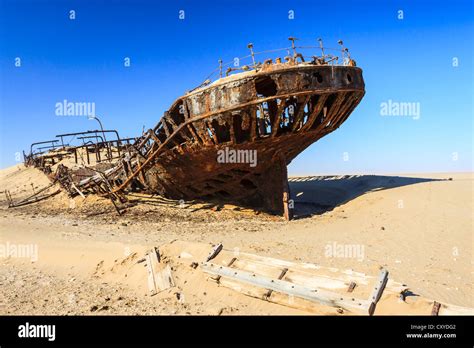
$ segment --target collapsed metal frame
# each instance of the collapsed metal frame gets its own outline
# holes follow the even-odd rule
[[[55,186],[55,181],[49,185],[43,188],[36,192],[33,189],[34,193],[33,194],[17,202],[14,202],[9,190],[5,190],[5,194],[8,205],[9,208],[22,206],[41,201],[51,197],[59,193],[61,191],[58,189],[53,191],[49,193],[42,193]]]
[[[101,162],[102,161],[100,153],[100,148],[105,148],[106,152],[106,160],[110,162],[113,160],[121,157],[121,148],[127,147],[134,138],[129,138],[121,139],[117,131],[115,130],[92,130],[90,131],[77,132],[71,133],[67,133],[56,135],[61,140],[61,144],[64,144],[64,138],[69,137],[75,137],[81,140],[93,138],[102,140],[99,142],[93,142],[83,143],[83,145],[74,147],[72,150],[74,152],[75,162],[78,163],[77,149],[86,148],[87,163],[90,164],[89,152],[94,152],[96,155],[96,162]],[[105,135],[107,133],[111,133],[115,134],[116,139],[110,140],[106,140]],[[114,151],[114,144],[115,146],[117,155],[114,157],[113,153]],[[92,136],[88,136],[89,134],[93,134]],[[79,135],[83,137],[76,137]],[[124,141],[126,145],[123,144]]]
[[[54,165],[56,161],[60,161],[63,157],[67,155],[67,150],[64,149],[68,146],[68,144],[61,146],[55,144],[60,140],[47,140],[49,141],[44,141],[32,143],[30,147],[30,152],[31,153],[27,154],[23,151],[24,162],[26,166],[33,166],[37,167],[41,169],[48,174],[50,173],[50,167]],[[43,144],[52,144],[48,146],[39,147],[34,151],[34,147]],[[66,153],[59,153],[55,152],[51,153],[51,151],[58,151],[62,149],[66,151]]]

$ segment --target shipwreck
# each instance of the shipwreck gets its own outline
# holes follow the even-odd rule
[[[254,52],[252,44],[247,45],[251,53],[240,60],[250,60],[249,64],[236,66],[233,62],[224,65],[221,60],[214,74],[217,78],[212,82],[212,75],[204,83],[176,99],[157,124],[137,138],[122,140],[116,132],[113,140],[106,140],[104,135],[115,131],[98,130],[72,134],[81,136],[83,144],[75,147],[64,143],[65,134],[56,136],[62,139],[49,141],[45,151],[34,151],[33,146],[29,154],[25,154],[25,164],[38,166],[71,195],[94,193],[106,195],[116,202],[126,202],[127,192],[136,191],[159,194],[176,200],[215,200],[262,208],[274,214],[283,214],[288,220],[293,215],[287,176],[287,165],[301,152],[319,139],[340,127],[358,105],[366,92],[362,72],[341,41],[334,54],[319,41],[319,46],[296,47],[294,38],[290,38],[291,47],[259,53]],[[87,166],[73,170],[59,163],[64,156],[73,156],[78,163],[78,152],[87,155]],[[275,57],[259,62],[256,57],[266,53],[275,55],[281,51],[287,54],[283,58]],[[309,49],[318,49],[322,54],[307,56],[300,52]]]

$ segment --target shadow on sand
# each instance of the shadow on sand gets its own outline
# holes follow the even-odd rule
[[[342,175],[340,176],[315,176],[289,179],[291,196],[295,203],[294,214],[295,219],[322,214],[333,209],[338,206],[366,193],[420,183],[434,181],[440,181],[446,179],[438,179],[418,178],[391,176],[365,175]]]

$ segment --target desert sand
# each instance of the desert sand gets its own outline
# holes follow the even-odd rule
[[[136,195],[132,198],[137,204],[128,208],[123,216],[118,216],[109,200],[91,196],[71,199],[61,193],[44,201],[16,208],[8,208],[3,191],[9,190],[15,202],[50,183],[45,175],[36,169],[19,165],[0,171],[0,246],[34,245],[37,249],[24,257],[16,255],[0,255],[0,314],[181,314],[230,315],[249,314],[308,314],[301,310],[256,299],[208,281],[181,259],[180,252],[203,258],[203,245],[210,249],[215,243],[222,243],[226,249],[296,262],[307,263],[376,275],[380,267],[388,268],[391,279],[408,286],[415,294],[443,303],[474,308],[473,287],[473,173],[322,176],[291,178],[290,187],[295,203],[295,219],[288,222],[277,216],[235,206],[193,202],[182,204],[156,196]],[[153,246],[162,247],[178,261],[173,265],[177,285],[154,296],[148,294],[145,270],[138,268],[136,261]],[[385,314],[382,306],[376,314]]]

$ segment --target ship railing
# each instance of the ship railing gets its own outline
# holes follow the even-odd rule
[[[208,85],[214,81],[233,74],[252,70],[259,71],[265,63],[270,63],[272,62],[281,63],[281,57],[271,56],[277,53],[286,52],[286,54],[283,58],[286,62],[291,61],[303,63],[310,62],[318,65],[351,66],[356,63],[351,59],[349,51],[340,39],[338,42],[341,48],[336,48],[324,47],[321,39],[318,39],[320,46],[298,46],[294,44],[295,38],[290,37],[289,39],[292,43],[292,46],[256,52],[253,51],[253,44],[247,44],[251,54],[241,57],[236,57],[232,60],[225,63],[220,59],[218,67],[214,70],[205,78],[204,82],[189,92]],[[264,54],[266,58],[263,63],[257,61],[257,56],[262,57]],[[309,53],[315,50],[320,50],[320,55],[313,55]],[[302,50],[305,54],[301,53]]]

